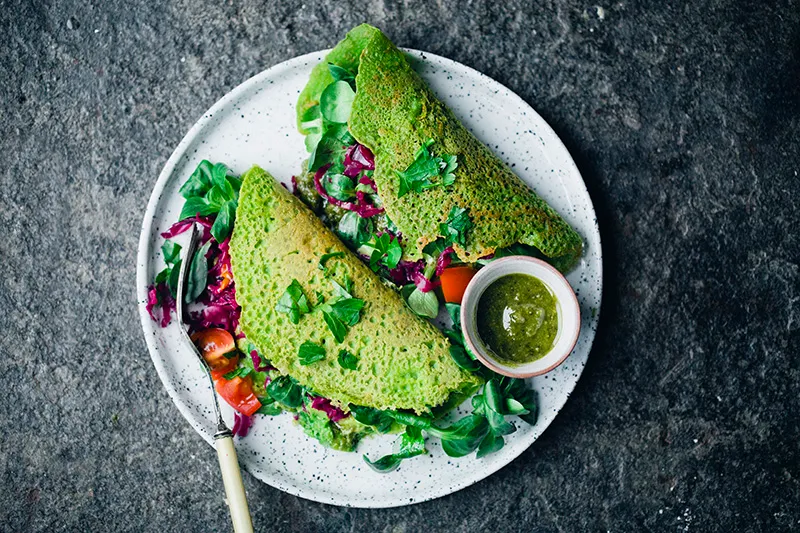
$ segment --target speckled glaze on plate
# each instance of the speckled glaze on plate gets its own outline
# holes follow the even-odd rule
[[[248,437],[236,441],[241,466],[269,485],[304,498],[334,505],[377,508],[406,505],[444,496],[482,480],[515,459],[541,435],[562,408],[585,366],[598,322],[602,283],[600,238],[593,206],[577,168],[555,133],[529,105],[502,85],[472,69],[437,55],[408,50],[415,69],[464,124],[559,212],[585,238],[585,257],[567,277],[580,301],[582,326],[577,346],[565,362],[551,373],[527,380],[540,394],[540,417],[535,427],[517,421],[518,430],[507,438],[503,450],[480,460],[472,456],[456,459],[445,456],[437,439],[428,439],[429,454],[406,461],[391,474],[376,474],[360,459],[363,452],[374,458],[390,453],[394,436],[381,436],[364,440],[355,454],[328,450],[307,437],[290,416],[258,417]],[[181,345],[176,323],[162,330],[145,311],[146,288],[163,265],[159,234],[175,222],[184,201],[177,191],[201,159],[224,162],[239,175],[256,163],[287,184],[306,156],[302,137],[295,129],[295,103],[313,67],[325,58],[326,50],[291,59],[262,72],[228,93],[198,120],[170,157],[157,181],[144,216],[137,263],[137,293],[140,318],[153,363],[168,393],[189,423],[211,445],[214,429],[210,388],[189,348]],[[227,421],[233,419],[233,410],[223,405]]]

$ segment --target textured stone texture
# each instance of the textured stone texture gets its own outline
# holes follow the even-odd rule
[[[0,278],[0,431],[0,528],[4,531],[228,531],[216,457],[179,415],[152,368],[138,324],[133,290],[138,229],[151,187],[174,146],[200,114],[234,86],[268,66],[332,44],[363,19],[383,27],[398,44],[435,52],[476,68],[517,91],[552,124],[577,160],[599,213],[607,274],[600,332],[584,376],[560,417],[534,446],[498,474],[455,495],[411,507],[388,510],[350,510],[312,503],[281,493],[246,476],[255,523],[264,531],[786,531],[800,528],[800,430],[798,189],[800,112],[800,6],[795,2],[709,2],[673,7],[664,2],[581,3],[572,1],[506,2],[270,2],[65,2],[0,2],[0,211],[2,274]]]

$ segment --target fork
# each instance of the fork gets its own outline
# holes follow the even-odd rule
[[[217,451],[226,497],[235,533],[253,533],[253,528],[246,495],[236,452],[233,441],[233,435],[222,417],[209,366],[188,334],[184,320],[184,297],[186,280],[192,260],[200,239],[200,234],[195,223],[193,222],[190,241],[180,267],[177,292],[176,312],[182,336],[186,343],[190,346],[200,363],[210,383],[213,399],[214,410],[217,421],[217,430],[214,436],[215,446]]]

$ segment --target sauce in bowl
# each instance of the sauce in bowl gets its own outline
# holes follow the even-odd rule
[[[477,307],[477,332],[484,345],[494,354],[498,361],[510,366],[520,366],[537,360],[548,354],[554,347],[559,331],[558,301],[548,286],[536,277],[528,274],[516,273],[502,276],[491,283],[480,296]]]

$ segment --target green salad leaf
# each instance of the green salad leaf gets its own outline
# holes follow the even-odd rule
[[[355,196],[355,187],[353,179],[343,174],[327,172],[321,180],[323,187],[330,196],[342,201],[347,201]]]
[[[207,255],[212,241],[208,241],[195,253],[191,260],[189,268],[188,277],[186,281],[186,291],[184,295],[184,303],[190,303],[195,302],[205,289],[207,284],[208,270],[208,262]]]
[[[334,80],[339,81],[344,81],[348,83],[355,92],[356,86],[355,82],[356,74],[348,69],[338,66],[332,63],[328,63],[329,71]]]
[[[179,220],[201,216],[217,216],[211,232],[217,242],[221,242],[230,235],[234,222],[238,201],[241,180],[237,177],[229,175],[229,170],[226,165],[219,163],[212,165],[208,160],[203,160],[186,183],[179,190],[186,200],[179,216]]]
[[[352,106],[355,96],[355,92],[347,81],[340,80],[329,84],[323,91],[320,97],[320,112],[324,120],[334,123],[346,124],[350,116]]]
[[[401,436],[399,440],[398,452],[383,457],[373,462],[365,454],[363,457],[364,461],[377,472],[386,473],[393,471],[399,466],[402,460],[427,453],[425,442],[421,429],[413,426],[407,426],[405,431]]]
[[[303,388],[294,380],[288,376],[280,376],[270,381],[266,388],[267,393],[276,401],[290,408],[297,408],[303,405],[303,400],[305,392]]]
[[[372,238],[373,230],[373,221],[369,218],[363,218],[353,211],[348,211],[340,219],[337,229],[337,234],[353,248],[358,248],[363,244],[368,242]]]

